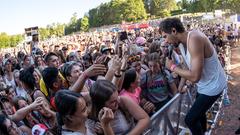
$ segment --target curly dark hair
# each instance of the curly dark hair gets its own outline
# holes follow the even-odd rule
[[[178,33],[182,33],[185,32],[185,29],[182,23],[179,18],[168,18],[166,19],[161,22],[159,27],[161,31],[165,32],[166,33],[171,34],[172,32],[172,28],[175,28]]]

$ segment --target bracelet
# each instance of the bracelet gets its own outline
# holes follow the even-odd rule
[[[115,73],[114,76],[118,78],[122,77],[121,76],[119,73],[119,75]]]
[[[172,64],[170,68],[171,71],[175,71],[174,70],[177,66],[178,65]]]

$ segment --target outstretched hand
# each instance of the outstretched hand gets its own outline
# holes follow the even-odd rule
[[[36,109],[41,106],[42,106],[44,102],[44,98],[43,97],[40,97],[36,98],[36,99],[31,105],[30,103],[31,108]]]
[[[103,75],[106,71],[106,67],[104,65],[100,64],[93,64],[93,65],[89,67],[89,68],[84,71],[85,74],[89,77],[91,77],[99,75]]]
[[[121,59],[117,56],[116,55],[112,58],[111,63],[111,64],[110,68],[115,71],[116,71],[120,70],[122,63]]]

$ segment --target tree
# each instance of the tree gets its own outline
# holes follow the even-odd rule
[[[187,0],[181,0],[181,8],[183,9],[187,9],[190,5],[189,6],[189,1]]]
[[[195,0],[197,1],[191,1],[190,4],[189,8],[187,10],[193,13],[200,12],[204,12],[204,8],[202,3],[203,2],[199,1]]]
[[[142,0],[126,0],[123,4],[124,9],[123,14],[123,19],[126,21],[133,21],[135,22],[139,20],[146,19],[147,17],[146,11],[144,7],[144,4]]]
[[[48,38],[49,38],[50,34],[47,28],[39,28],[39,30],[40,40],[44,40]]]
[[[165,17],[170,16],[170,11],[173,10],[177,9],[176,1],[174,0],[151,0],[150,7],[150,14],[153,15],[160,17]]]
[[[64,24],[57,23],[54,28],[55,34],[56,36],[60,37],[64,35],[64,28],[65,28]]]
[[[151,0],[143,0],[144,4],[144,7],[147,13],[150,13],[150,6]]]
[[[201,0],[202,7],[203,7],[205,12],[210,12],[215,10],[216,9],[218,0]]]
[[[18,46],[16,45],[23,40],[23,36],[21,35],[8,35],[5,33],[0,33],[0,48],[14,47]]]
[[[96,8],[92,9],[89,11],[89,23],[90,27],[94,27],[98,26],[99,23],[98,22],[99,19],[98,16],[99,18],[98,13],[98,9]]]
[[[88,31],[89,27],[89,21],[87,16],[84,16],[81,20],[81,31],[86,31],[84,32]]]
[[[225,3],[228,7],[229,6],[232,11],[236,13],[240,13],[240,1],[238,0],[226,0]]]
[[[146,19],[147,16],[146,11],[144,7],[144,3],[143,0],[111,0],[110,2],[102,4],[99,6],[95,8],[90,10],[88,14],[89,14],[89,23],[90,27],[96,27],[104,25],[118,24],[122,22],[123,20],[128,21],[133,21],[135,22],[139,20]]]
[[[110,12],[110,13],[108,17],[110,21],[111,24],[116,24],[121,23],[121,22],[123,19],[123,10],[122,5],[124,2],[124,0],[112,0],[112,2],[111,0],[109,4]]]
[[[79,21],[77,17],[77,13],[75,12],[71,18],[69,23],[65,26],[65,33],[66,35],[71,34],[74,32],[80,31],[80,27],[78,26],[80,21]]]

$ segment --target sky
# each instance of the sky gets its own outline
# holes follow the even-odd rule
[[[110,1],[111,0],[0,0],[0,32],[5,32],[10,35],[23,33],[24,32],[24,28],[36,26],[42,27],[46,27],[46,25],[59,22],[60,23],[68,23],[74,12],[78,13],[78,17],[83,17],[85,13],[86,13],[91,9],[95,7],[96,7],[102,3]]]

